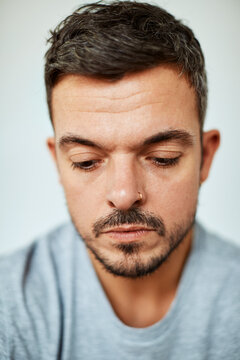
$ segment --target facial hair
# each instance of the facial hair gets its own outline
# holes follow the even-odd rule
[[[113,275],[128,278],[140,278],[151,274],[157,270],[163,263],[167,261],[172,253],[183,241],[193,226],[195,221],[195,212],[193,212],[186,222],[181,224],[175,224],[170,231],[167,231],[165,224],[162,218],[149,212],[143,211],[138,208],[132,208],[126,211],[124,211],[115,209],[112,213],[105,217],[98,219],[92,226],[93,237],[87,236],[83,237],[77,227],[73,218],[72,220],[75,225],[77,231],[87,247],[94,256],[102,265],[104,269]],[[145,243],[140,241],[129,243],[113,243],[113,249],[122,255],[122,260],[117,262],[106,256],[101,249],[96,246],[96,240],[104,230],[128,224],[126,225],[141,225],[149,227],[157,233],[164,245],[161,249],[165,248],[161,253],[153,252],[147,262],[143,261],[141,254],[141,250]]]

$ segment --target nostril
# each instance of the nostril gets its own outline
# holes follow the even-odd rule
[[[113,208],[115,208],[116,207],[112,201],[108,200],[108,205]]]
[[[127,210],[133,206],[139,206],[141,205],[144,198],[143,194],[140,192],[133,189],[131,190],[133,191],[127,191],[124,189],[122,189],[118,191],[115,190],[108,194],[107,199],[108,206],[112,208],[119,209],[124,211]]]

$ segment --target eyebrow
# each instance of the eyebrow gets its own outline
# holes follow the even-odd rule
[[[181,130],[175,129],[177,130],[169,130],[160,132],[149,137],[145,139],[143,143],[139,146],[147,146],[158,143],[171,141],[175,141],[183,145],[188,146],[192,146],[194,142],[194,136],[185,130]],[[68,134],[69,135],[64,135],[58,140],[59,147],[63,148],[68,145],[78,144],[96,148],[100,149],[104,148],[100,144],[85,138],[76,135]]]
[[[66,136],[62,136],[58,142],[59,146],[62,148],[63,148],[67,145],[78,144],[87,146],[94,147],[101,149],[102,147],[101,145],[88,139],[83,138],[75,135],[64,135]]]
[[[149,145],[162,142],[169,141],[175,141],[180,143],[186,146],[192,146],[194,142],[194,136],[192,135],[188,132],[184,130],[179,130],[175,129],[177,130],[169,130],[161,132],[158,133],[151,136],[144,141],[143,145]]]

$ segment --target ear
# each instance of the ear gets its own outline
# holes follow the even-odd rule
[[[200,183],[203,183],[207,178],[208,177],[212,162],[215,154],[220,144],[220,134],[218,130],[211,130],[203,133],[202,144],[202,164],[200,174]]]
[[[55,143],[55,138],[53,137],[49,137],[48,139],[47,137],[46,143],[50,153],[53,159],[57,169],[58,173],[59,173],[58,165],[57,160],[56,150]],[[59,176],[59,181],[61,184],[60,174]]]
[[[52,157],[55,163],[57,162],[56,152],[55,145],[55,138],[53,137],[49,137],[48,139],[47,137],[46,143]]]

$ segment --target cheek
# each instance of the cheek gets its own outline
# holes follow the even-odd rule
[[[68,202],[69,207],[81,210],[81,212],[85,213],[87,208],[89,212],[90,206],[93,210],[94,209],[96,200],[96,193],[87,187],[83,186],[81,186],[81,184],[74,185],[71,183],[63,183],[64,190],[67,202]]]
[[[188,215],[196,206],[198,196],[198,192],[199,188],[198,181],[194,179],[182,179],[181,181],[170,184],[169,194],[169,198],[168,202],[169,208],[174,215],[176,215],[176,213],[184,215]]]
[[[85,187],[79,179],[79,178],[76,173],[76,170],[68,169],[61,168],[60,173],[61,177],[61,181],[64,191],[66,200],[68,205],[69,211],[72,217],[78,216],[84,214],[84,205],[86,208],[86,204],[92,203],[90,201],[86,199],[86,194],[90,195],[91,197],[91,192],[85,191],[84,192]]]
[[[161,183],[155,184],[155,188],[158,190],[153,192],[151,198],[154,205],[153,211],[157,212],[164,220],[167,223],[177,222],[185,219],[192,215],[196,208],[198,196],[199,186],[199,171],[196,171],[183,174],[179,174],[178,176],[167,177],[167,178],[161,181]]]
[[[97,218],[100,206],[99,206],[102,201],[101,196],[101,190],[96,182],[93,184],[90,182],[84,180],[84,177],[78,175],[77,170],[65,171],[61,177],[62,183],[64,190],[65,196],[71,216],[76,224],[82,228],[80,229],[89,228],[95,218]],[[86,179],[88,178],[86,175]]]

